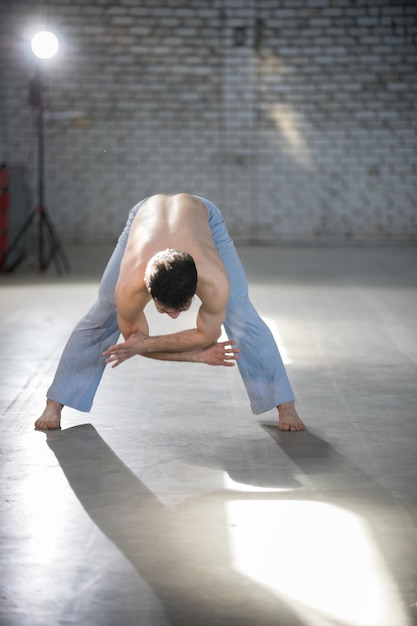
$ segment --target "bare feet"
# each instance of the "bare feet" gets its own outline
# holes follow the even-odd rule
[[[294,402],[288,402],[282,404],[278,406],[278,412],[279,416],[278,423],[278,429],[284,431],[289,431],[293,432],[305,430],[305,426],[299,417],[295,409]]]
[[[60,429],[61,412],[63,405],[54,401],[48,399],[46,407],[42,414],[35,423],[35,429],[42,430],[53,430]]]

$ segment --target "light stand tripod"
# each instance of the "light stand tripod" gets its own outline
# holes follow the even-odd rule
[[[38,205],[22,226],[9,247],[5,252],[2,262],[6,267],[6,271],[11,272],[18,266],[25,257],[25,253],[20,253],[11,265],[7,266],[7,260],[13,252],[17,250],[20,242],[32,224],[36,219],[37,253],[37,268],[40,273],[47,270],[51,262],[54,261],[57,273],[60,274],[70,271],[70,265],[51,221],[47,213],[44,202],[44,117],[42,74],[40,63],[30,87],[30,103],[37,112],[38,156],[37,162],[38,170]]]

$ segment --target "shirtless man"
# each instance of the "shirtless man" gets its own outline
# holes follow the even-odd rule
[[[295,409],[293,393],[273,336],[249,301],[245,274],[219,209],[206,199],[186,194],[167,195],[159,194],[142,201],[131,210],[127,223],[103,275],[97,301],[73,331],[64,350],[53,382],[47,393],[47,405],[42,415],[35,423],[36,428],[42,430],[60,428],[61,410],[65,405],[83,411],[89,411],[106,364],[111,363],[114,368],[134,355],[163,360],[201,362],[213,365],[232,366],[237,363],[255,415],[278,407],[278,429],[289,431],[305,430]],[[151,299],[159,313],[175,318],[190,307],[195,293],[201,302],[194,329],[154,337],[150,334],[144,310]],[[218,343],[223,323],[230,340]],[[126,341],[116,343],[121,332]]]

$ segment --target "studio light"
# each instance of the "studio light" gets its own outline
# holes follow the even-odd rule
[[[69,271],[70,267],[61,244],[46,210],[44,200],[44,111],[43,92],[44,88],[43,77],[43,61],[52,57],[56,54],[59,44],[57,37],[50,31],[41,31],[34,36],[31,42],[31,47],[34,54],[38,59],[35,75],[30,84],[29,97],[30,103],[36,114],[38,146],[37,163],[37,171],[38,203],[36,208],[25,222],[5,254],[3,264],[16,249],[20,241],[34,220],[37,228],[37,259],[36,263],[38,271],[45,271],[53,259],[58,274]],[[22,253],[12,264],[6,264],[7,271],[12,271],[23,259],[26,254]]]
[[[58,49],[59,45],[58,39],[52,32],[48,31],[41,31],[35,35],[32,39],[31,46],[33,53],[38,57],[42,59],[47,59],[53,57],[56,53]]]

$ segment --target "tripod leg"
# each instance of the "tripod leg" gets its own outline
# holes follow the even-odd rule
[[[62,274],[63,272],[59,259],[55,255],[57,246],[53,234],[52,226],[48,221],[47,215],[43,209],[39,216],[38,249],[38,268],[41,272],[47,270],[52,259],[54,261],[57,274]],[[47,250],[45,250],[45,243],[48,243]]]
[[[50,252],[48,258],[45,260],[42,259],[42,263],[40,269],[43,270],[47,269],[51,260],[54,260],[57,273],[59,274],[70,271],[70,264],[65,254],[61,243],[56,233],[52,223],[45,210],[43,210],[40,216],[41,221],[40,228],[46,226],[50,243]]]

